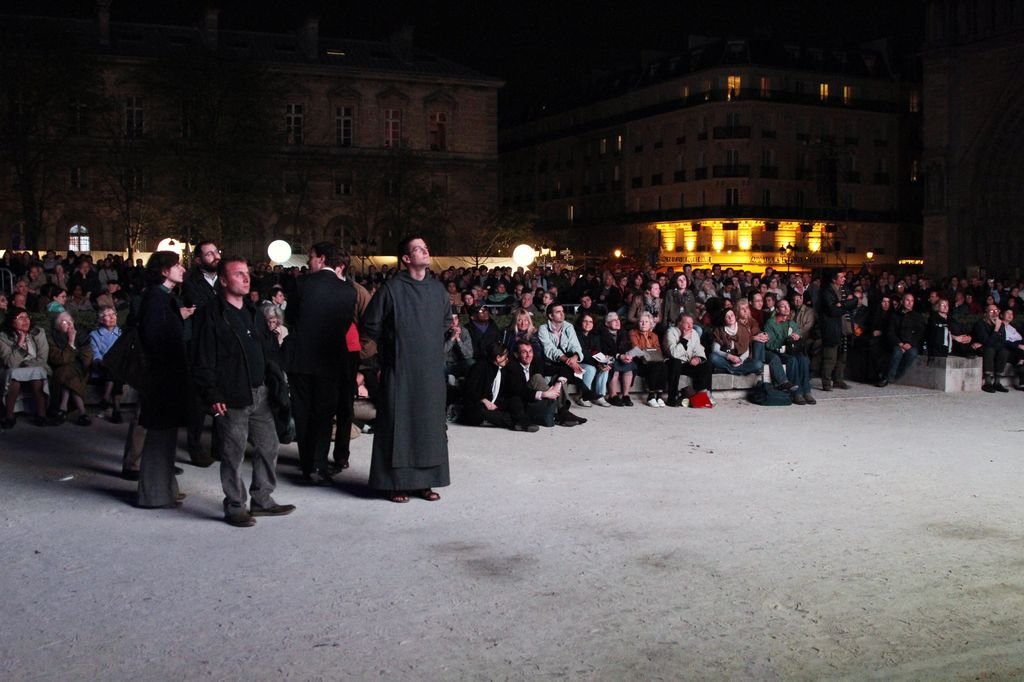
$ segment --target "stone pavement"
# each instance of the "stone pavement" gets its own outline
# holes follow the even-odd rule
[[[282,448],[278,501],[299,507],[290,517],[260,519],[252,530],[222,524],[218,471],[183,465],[182,488],[190,496],[179,510],[134,509],[132,485],[118,478],[124,425],[38,429],[25,422],[0,437],[0,680],[320,679],[682,679],[1019,679],[1024,676],[1024,615],[1021,418],[1024,394],[945,394],[912,388],[856,386],[851,392],[816,393],[818,406],[765,408],[731,400],[711,410],[620,408],[580,410],[590,423],[531,434],[455,426],[449,429],[453,484],[438,503],[391,504],[366,490],[370,437],[353,442],[353,465],[331,489],[298,487],[295,448]]]

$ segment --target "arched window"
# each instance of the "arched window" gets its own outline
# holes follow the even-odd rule
[[[76,224],[69,229],[69,244],[68,249],[76,253],[80,253],[90,251],[90,239],[88,230],[84,225]]]

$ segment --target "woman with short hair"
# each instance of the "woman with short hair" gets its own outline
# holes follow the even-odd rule
[[[192,309],[181,307],[171,292],[182,283],[186,272],[174,251],[157,251],[151,255],[145,269],[148,286],[143,294],[139,317],[139,331],[142,349],[146,359],[148,379],[145,386],[137,387],[141,396],[139,424],[146,428],[145,444],[142,449],[138,488],[138,506],[145,508],[175,507],[185,497],[179,491],[174,472],[174,464],[177,447],[178,428],[187,424],[187,410],[193,399],[189,391],[188,368],[183,331],[184,319]]]
[[[5,430],[15,426],[15,408],[22,391],[31,394],[36,415],[33,420],[35,426],[44,426],[50,423],[46,418],[47,396],[49,392],[48,379],[51,372],[48,362],[49,348],[45,331],[41,328],[33,328],[29,313],[24,308],[12,305],[8,307],[0,337],[0,376],[5,392],[5,412],[0,424]]]

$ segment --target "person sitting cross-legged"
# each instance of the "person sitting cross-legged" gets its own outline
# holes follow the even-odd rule
[[[690,315],[684,312],[678,319],[677,325],[668,329],[665,335],[665,348],[668,354],[668,406],[674,407],[683,406],[697,391],[709,391],[711,386],[711,365],[708,361],[699,336],[694,328],[694,318]],[[685,399],[679,395],[679,381],[681,374],[691,378],[692,384],[684,390]]]
[[[735,312],[728,308],[724,313],[723,324],[714,328],[713,333],[713,345],[709,360],[715,370],[733,375],[755,374],[759,375],[763,372],[764,361],[752,354],[752,340],[748,327],[738,324]]]
[[[469,370],[463,389],[463,407],[458,421],[464,425],[477,426],[486,423],[516,431],[536,432],[540,428],[530,421],[521,396],[501,390],[504,376],[503,370],[509,362],[509,352],[500,342],[491,345],[487,351],[487,360],[475,363]]]

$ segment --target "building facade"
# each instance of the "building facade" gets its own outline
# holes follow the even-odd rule
[[[926,41],[922,54],[924,115],[922,162],[925,176],[924,221],[924,252],[926,263],[935,264],[937,270],[951,272],[983,266],[993,273],[1019,274],[1024,258],[1024,65],[1024,0],[945,0],[927,2]]]
[[[618,248],[664,266],[713,263],[758,269],[767,265],[798,268],[896,263],[900,258],[919,257],[920,213],[916,190],[919,178],[919,85],[896,76],[881,45],[857,50],[819,48],[745,40],[691,39],[688,51],[645,64],[643,69],[596,82],[589,101],[501,130],[502,203],[535,214],[557,243],[602,254]]]
[[[60,103],[33,135],[62,153],[47,158],[48,168],[21,168],[17,150],[1,148],[0,246],[119,253],[133,240],[133,248],[147,252],[166,236],[193,241],[207,236],[221,240],[227,249],[264,259],[268,242],[285,238],[298,253],[320,239],[332,239],[363,253],[389,253],[404,229],[426,231],[441,241],[471,228],[498,208],[497,95],[501,82],[414,47],[411,32],[400,32],[385,42],[321,38],[315,18],[284,34],[223,30],[216,10],[207,11],[194,26],[157,26],[110,21],[110,0],[100,0],[95,20],[0,16],[5,36],[56,36],[95,67],[103,117],[71,102]],[[231,74],[257,74],[264,83],[225,82],[222,92],[250,87],[252,102],[237,102],[227,125],[213,109],[219,95],[202,78],[232,78]],[[26,239],[24,192],[18,192],[20,173],[36,182],[40,220],[32,240]],[[196,66],[194,93],[178,82],[179,95],[168,95],[168,73]],[[23,105],[7,97],[5,113]],[[31,40],[22,40],[22,50],[33,51]]]

